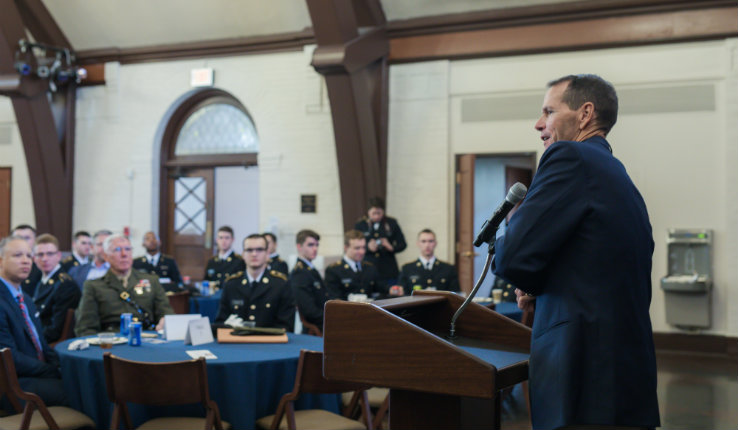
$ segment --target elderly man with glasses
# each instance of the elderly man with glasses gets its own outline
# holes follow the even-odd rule
[[[75,330],[78,336],[94,334],[100,331],[119,331],[121,313],[132,313],[133,317],[143,324],[143,330],[162,329],[164,315],[174,314],[167,297],[156,276],[132,270],[132,247],[128,238],[122,235],[116,234],[106,238],[103,247],[105,260],[110,264],[110,269],[102,278],[85,281],[83,289],[83,293],[79,308]]]
[[[268,246],[266,238],[259,234],[252,234],[245,238],[243,245],[243,258],[246,263],[246,271],[237,273],[230,276],[225,281],[216,319],[216,324],[239,319],[247,324],[252,324],[259,327],[284,328],[288,331],[293,331],[295,314],[296,310],[294,297],[284,274],[275,270],[269,270],[267,264],[269,257],[267,250]]]

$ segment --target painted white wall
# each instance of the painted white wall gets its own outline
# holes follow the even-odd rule
[[[0,167],[11,167],[11,201],[10,228],[20,224],[35,224],[35,214],[31,192],[31,188],[27,165],[22,143],[11,102],[8,97],[0,97]]]
[[[653,262],[653,296],[651,312],[654,329],[661,332],[675,331],[665,323],[664,294],[659,287],[659,279],[666,274],[666,232],[668,228],[712,228],[715,232],[713,259],[714,287],[712,328],[706,332],[736,336],[738,332],[738,202],[735,194],[738,127],[738,39],[719,41],[448,62],[432,62],[393,66],[391,70],[390,139],[390,158],[401,148],[404,154],[416,154],[416,163],[428,168],[401,169],[390,159],[389,200],[391,212],[407,225],[400,212],[409,218],[417,208],[431,208],[425,219],[430,223],[449,226],[445,236],[450,242],[445,257],[451,258],[454,238],[453,180],[446,181],[444,194],[441,178],[449,178],[454,168],[454,155],[466,153],[536,152],[540,158],[543,148],[533,125],[538,116],[546,81],[571,73],[597,73],[611,81],[621,93],[621,107],[635,101],[622,98],[622,93],[636,99],[638,91],[667,86],[714,84],[715,108],[711,111],[622,114],[609,138],[616,156],[623,162],[642,193],[649,209],[656,245]],[[530,106],[530,118],[463,122],[461,116],[462,101],[469,98],[494,97],[530,100],[532,95],[539,95],[538,103]],[[395,88],[411,80],[417,86],[434,80],[440,82],[425,101],[419,89],[414,100]],[[446,148],[429,150],[428,140],[442,140],[440,133],[448,134]],[[450,116],[447,128],[435,123],[437,113],[445,108]],[[418,188],[425,190],[415,194],[404,192]],[[435,211],[446,201],[444,211]]]

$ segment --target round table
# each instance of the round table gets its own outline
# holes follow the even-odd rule
[[[72,340],[62,342],[55,347],[60,357],[65,390],[68,394],[71,406],[89,416],[95,421],[97,428],[109,428],[112,406],[107,397],[102,357],[105,351],[111,351],[114,355],[131,360],[150,362],[164,362],[188,360],[192,358],[184,351],[206,349],[216,355],[217,359],[207,360],[207,367],[210,396],[218,405],[222,419],[231,423],[234,429],[254,429],[256,419],[274,413],[281,397],[293,388],[300,349],[322,351],[322,338],[306,335],[288,334],[289,342],[285,344],[222,344],[212,343],[195,346],[184,345],[182,341],[171,341],[157,344],[145,342],[139,347],[124,345],[114,345],[112,349],[103,350],[96,346],[80,351],[68,351],[68,345]],[[128,405],[135,427],[156,416],[205,416],[201,407],[158,407],[138,405]],[[303,395],[296,405],[297,409],[319,408],[339,412],[339,395]]]
[[[217,315],[220,299],[222,291],[218,291],[213,294],[214,295],[190,297],[190,314],[199,314],[208,317],[212,325]]]

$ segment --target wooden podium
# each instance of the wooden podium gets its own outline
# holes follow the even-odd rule
[[[500,390],[527,380],[531,332],[529,328],[476,303],[470,303],[456,322],[456,339],[448,340],[451,318],[464,301],[461,296],[446,291],[416,291],[412,296],[378,301],[370,304],[333,300],[326,303],[324,317],[324,376],[329,379],[357,382],[390,389],[390,429],[437,428],[462,429],[500,427]]]

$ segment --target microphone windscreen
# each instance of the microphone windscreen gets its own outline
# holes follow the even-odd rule
[[[506,200],[513,204],[516,204],[524,198],[527,192],[527,188],[523,183],[517,182],[510,188],[508,193],[506,197]]]

